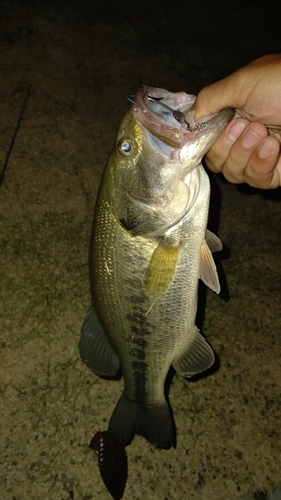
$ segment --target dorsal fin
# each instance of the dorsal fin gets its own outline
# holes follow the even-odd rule
[[[220,285],[217,272],[216,266],[210,249],[207,244],[205,238],[201,244],[200,251],[200,267],[199,276],[202,281],[210,288],[218,294],[220,291]]]

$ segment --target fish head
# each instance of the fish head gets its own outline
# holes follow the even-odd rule
[[[132,105],[121,121],[116,138],[116,143],[109,162],[114,171],[115,214],[121,222],[131,234],[152,237],[158,237],[181,220],[191,208],[199,192],[200,184],[199,166],[204,155],[233,116],[234,110],[227,108],[216,114],[202,118],[196,122],[191,108],[195,101],[195,96],[184,92],[172,93],[164,89],[143,86],[131,100]]]

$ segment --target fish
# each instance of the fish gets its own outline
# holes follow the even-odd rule
[[[164,386],[171,365],[179,375],[187,378],[211,368],[215,358],[212,348],[195,326],[199,278],[217,294],[221,290],[212,252],[223,249],[220,240],[207,229],[210,192],[210,183],[201,161],[204,155],[233,116],[235,110],[228,108],[195,122],[191,108],[196,99],[194,95],[146,86],[142,86],[134,96],[130,96],[131,105],[120,123],[113,148],[107,161],[97,195],[90,246],[89,267],[91,295],[91,304],[82,327],[79,348],[81,359],[94,373],[102,377],[114,377],[121,371],[124,381],[124,389],[110,419],[108,429],[112,436],[123,445],[127,445],[135,434],[141,435],[149,442],[160,448],[168,449],[175,445],[175,426],[170,406],[165,396]]]

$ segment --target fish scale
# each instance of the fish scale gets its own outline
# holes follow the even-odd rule
[[[198,283],[199,278],[218,293],[220,289],[215,266],[207,240],[213,251],[222,248],[219,240],[207,230],[210,190],[209,179],[200,162],[204,154],[233,115],[234,111],[227,109],[198,123],[194,131],[190,131],[174,118],[173,109],[169,114],[169,103],[177,107],[178,112],[188,114],[195,98],[185,93],[172,94],[165,90],[143,87],[134,97],[134,102],[120,123],[115,144],[105,168],[96,203],[90,250],[90,276],[92,303],[83,325],[79,347],[82,360],[97,374],[103,376],[114,376],[120,368],[124,379],[124,389],[109,422],[109,431],[121,444],[127,444],[136,432],[158,447],[168,448],[175,445],[175,428],[170,408],[164,394],[165,381],[171,364],[181,376],[189,377],[210,367],[214,360],[214,352],[195,326]],[[150,101],[150,95],[165,99],[165,113],[161,113],[161,104]]]

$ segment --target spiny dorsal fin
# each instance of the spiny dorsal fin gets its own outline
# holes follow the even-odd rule
[[[218,277],[217,272],[216,266],[211,252],[205,240],[201,243],[200,252],[200,267],[199,276],[202,281],[210,288],[218,294],[220,291],[220,285]]]

